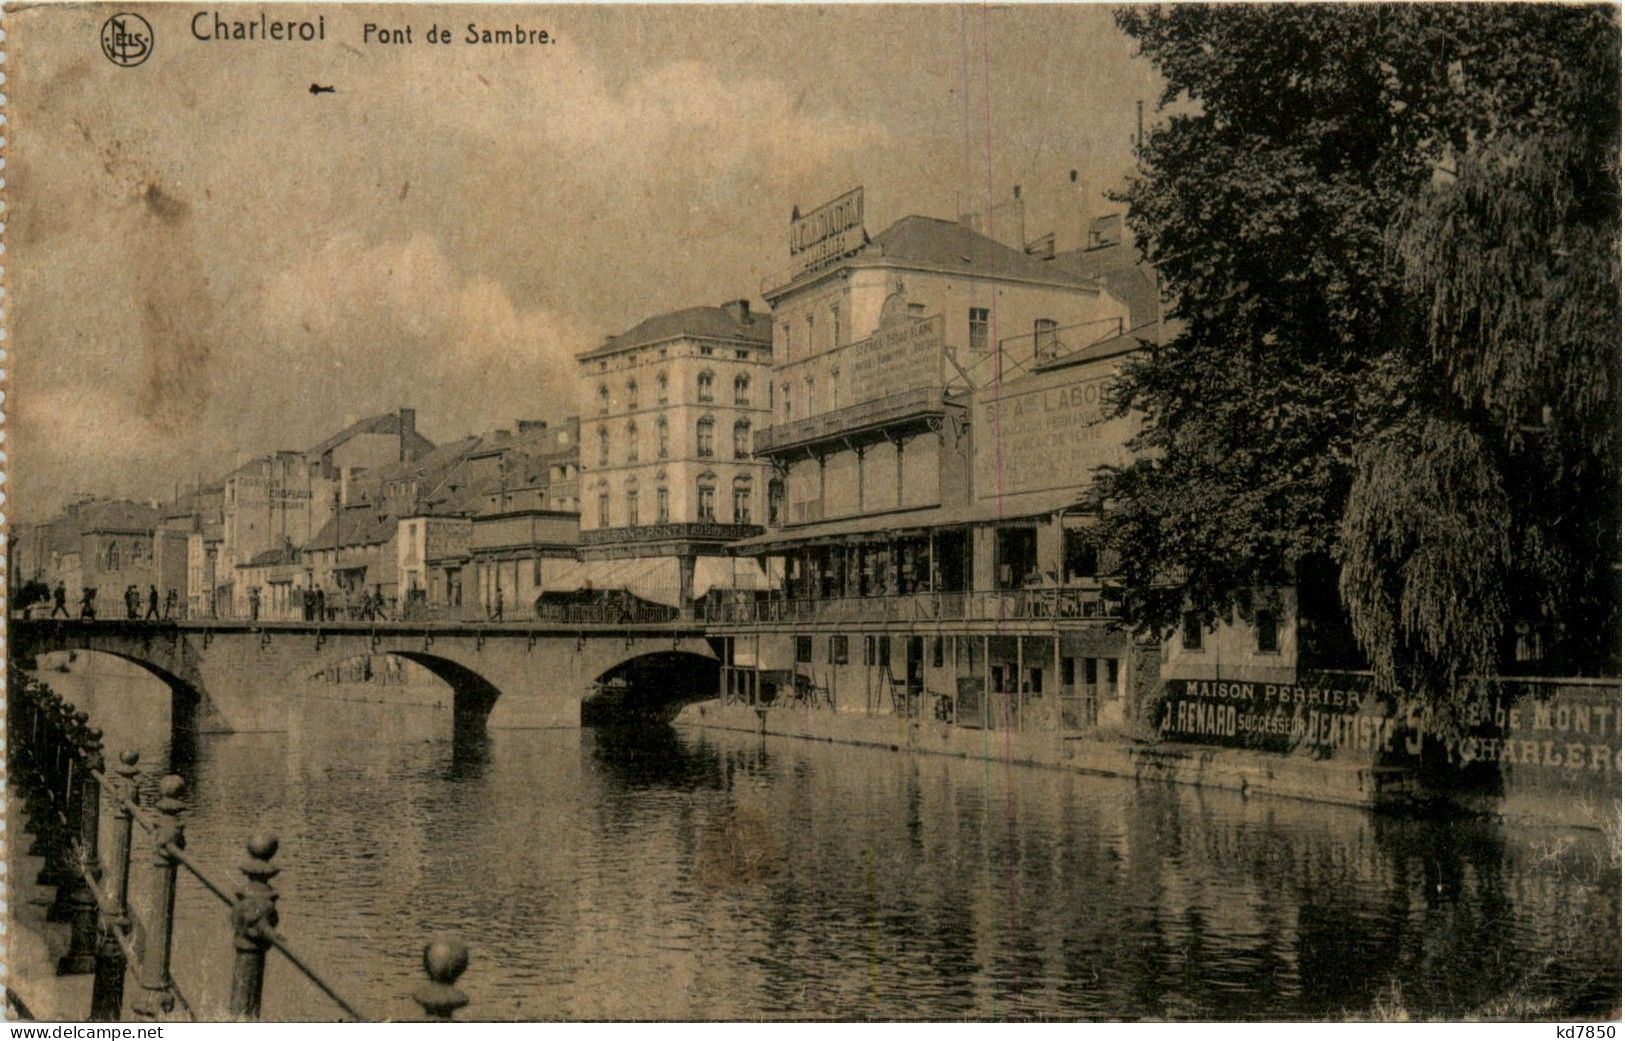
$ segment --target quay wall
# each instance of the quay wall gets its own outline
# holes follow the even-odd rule
[[[1478,724],[1465,735],[1447,740],[1426,736],[1419,712],[1370,694],[1368,675],[1315,673],[1292,685],[1212,681],[1169,680],[1136,727],[1132,719],[1123,727],[985,729],[879,711],[832,711],[823,705],[781,704],[760,709],[737,702],[713,701],[687,707],[676,721],[683,724],[882,747],[1282,796],[1386,810],[1462,813],[1520,823],[1591,827],[1617,834],[1620,826],[1620,686],[1617,680],[1501,679]]]

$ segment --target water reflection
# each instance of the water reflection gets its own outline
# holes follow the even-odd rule
[[[247,835],[262,826],[282,835],[284,932],[377,1015],[407,1016],[421,938],[439,930],[464,935],[475,951],[466,982],[477,1018],[709,1018],[1336,1017],[1397,1000],[1413,1015],[1466,1016],[1508,998],[1554,1001],[1553,1014],[1603,1013],[1619,1007],[1619,880],[1617,854],[1599,834],[1382,818],[1338,808],[959,760],[711,732],[499,731],[472,748],[454,739],[450,707],[429,696],[384,705],[326,693],[299,702],[288,734],[204,735],[183,770],[193,792],[187,818],[193,856],[229,880]],[[152,782],[167,750],[162,698],[129,681],[75,677],[113,748],[140,743]],[[176,977],[204,1007],[224,997],[229,939],[223,909],[183,886]],[[327,1016],[330,1007],[282,966],[272,966],[265,1007],[275,1017]]]

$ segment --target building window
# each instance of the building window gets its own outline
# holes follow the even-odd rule
[[[809,355],[816,351],[816,322],[814,313],[809,313],[806,317],[807,347]]]
[[[734,403],[738,406],[748,406],[750,402],[750,378],[745,375],[738,375],[734,381]]]
[[[839,346],[842,342],[841,311],[839,304],[832,304],[830,309],[831,313],[832,339],[834,345]]]
[[[793,413],[791,384],[787,382],[782,385],[784,413],[786,419],[792,418]]]
[[[698,521],[712,522],[716,521],[715,502],[716,491],[714,479],[709,476],[701,476],[697,484],[697,517]]]
[[[598,498],[598,527],[605,528],[609,527],[609,493],[606,491],[600,491]]]
[[[666,459],[669,454],[669,425],[665,416],[660,416],[657,420],[656,426],[657,440],[657,458]]]
[[[1065,532],[1064,549],[1064,572],[1067,579],[1084,578],[1096,578],[1100,573],[1100,558],[1099,549],[1091,533],[1085,530],[1071,529]]]
[[[636,527],[640,525],[639,514],[639,492],[634,486],[626,491],[627,527]]]
[[[752,510],[751,506],[752,490],[750,477],[740,477],[735,479],[733,486],[733,523],[738,524],[752,524]]]
[[[697,380],[697,386],[698,400],[703,403],[712,402],[714,397],[714,376],[709,370],[699,373]]]
[[[735,423],[733,431],[733,446],[735,459],[744,459],[749,457],[751,449],[750,440],[751,426],[748,420],[740,420]]]
[[[944,638],[940,636],[935,636],[932,641],[932,648],[931,653],[932,667],[940,669],[944,667],[945,654],[944,649]]]
[[[655,523],[660,524],[669,523],[669,490],[664,487],[658,487],[656,491],[656,514]]]
[[[829,663],[834,664],[846,664],[848,660],[848,637],[844,635],[832,635],[829,640]]]
[[[610,407],[610,397],[607,385],[600,384],[597,391],[599,410],[601,414],[608,414]]]
[[[750,358],[750,352],[747,350],[741,349],[736,351],[736,360],[748,361]]]
[[[782,516],[784,495],[784,482],[776,477],[768,482],[768,524],[773,525],[778,525]]]
[[[632,410],[638,409],[638,384],[636,380],[628,380],[627,387],[627,407]]]
[[[667,404],[669,397],[669,382],[666,373],[662,372],[657,375],[657,404]]]
[[[699,352],[701,356],[709,357],[713,355],[713,348],[709,346],[702,346]]]
[[[969,308],[969,346],[971,350],[984,352],[988,350],[989,342],[989,310],[985,308]]]
[[[866,636],[864,646],[864,665],[869,666],[875,665],[876,660],[876,638],[873,636]]]
[[[1057,335],[1058,323],[1053,320],[1045,318],[1040,318],[1034,321],[1034,337],[1035,355],[1041,357],[1053,355],[1056,349],[1058,340]]]
[[[1203,631],[1201,616],[1196,612],[1188,612],[1183,616],[1182,629],[1182,646],[1183,650],[1198,651],[1202,649],[1203,637]]]
[[[709,417],[703,417],[697,422],[696,433],[696,446],[698,458],[711,458],[714,454],[714,421]]]
[[[609,435],[606,427],[600,427],[598,430],[598,465],[602,467],[608,466],[609,452]]]
[[[812,659],[812,636],[796,636],[795,641],[795,663],[810,663]]]
[[[1257,639],[1257,649],[1259,653],[1275,654],[1279,652],[1279,630],[1277,618],[1273,611],[1265,610],[1260,610],[1255,613],[1254,621]]]
[[[629,422],[626,429],[628,440],[626,455],[627,462],[634,463],[639,461],[638,429],[635,422]]]
[[[909,303],[907,306],[909,316],[917,318],[925,316],[925,305],[922,303]]]

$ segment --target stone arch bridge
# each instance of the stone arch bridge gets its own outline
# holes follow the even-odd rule
[[[527,623],[396,623],[192,621],[163,622],[14,619],[10,623],[10,651],[20,663],[49,652],[75,650],[106,653],[141,666],[171,688],[174,725],[203,732],[286,730],[290,703],[306,681],[329,664],[364,655],[392,654],[422,666],[450,686],[456,730],[462,735],[494,728],[573,726],[624,717],[668,717],[684,704],[716,696],[719,656],[698,622],[568,626]]]

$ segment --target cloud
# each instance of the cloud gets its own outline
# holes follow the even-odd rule
[[[517,307],[505,289],[489,277],[459,273],[435,239],[420,232],[403,239],[367,244],[354,234],[331,239],[298,265],[271,278],[257,307],[258,337],[277,346],[264,368],[294,382],[311,403],[327,401],[341,414],[385,410],[396,404],[415,404],[450,433],[508,424],[516,416],[557,415],[574,408],[573,346],[582,336],[565,319],[540,309]]]

